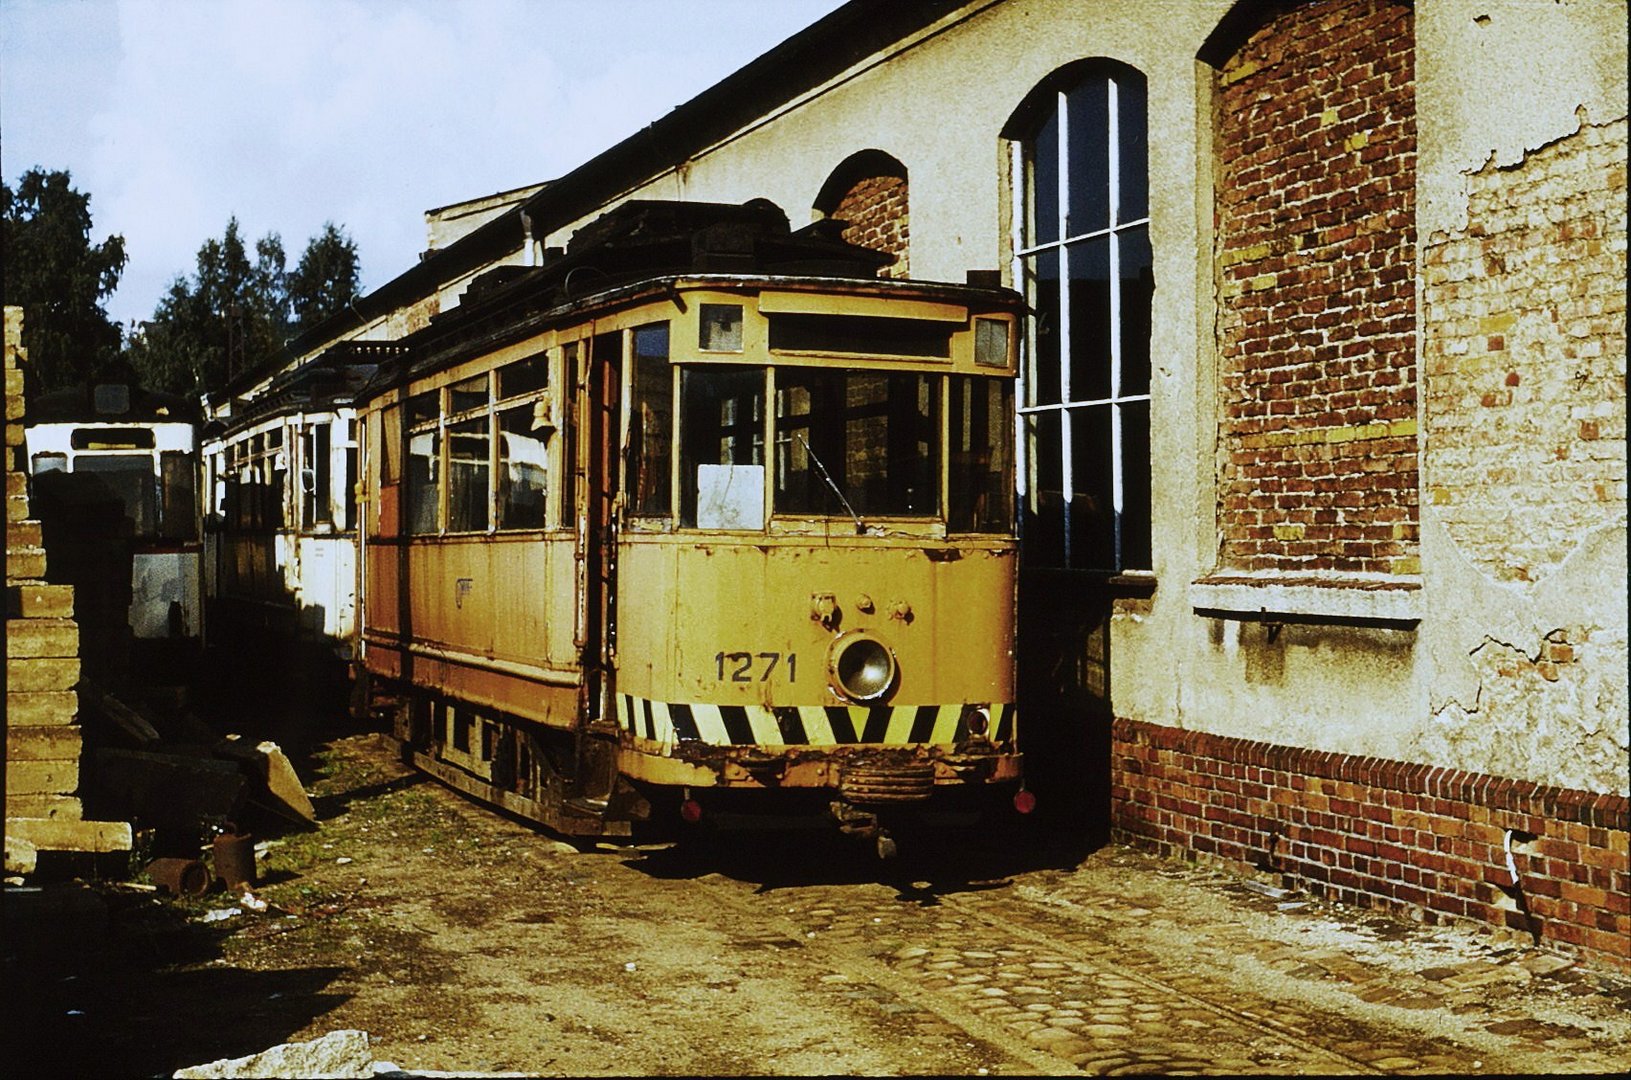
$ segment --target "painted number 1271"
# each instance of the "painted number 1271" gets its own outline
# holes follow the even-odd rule
[[[717,678],[722,681],[726,680],[738,682],[767,681],[780,662],[785,659],[788,682],[796,681],[796,654],[773,652],[722,652],[716,653]]]

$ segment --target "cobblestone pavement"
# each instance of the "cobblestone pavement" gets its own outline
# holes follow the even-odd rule
[[[1085,855],[1040,843],[909,845],[889,863],[837,838],[802,835],[702,845],[568,845],[407,772],[373,736],[336,741],[314,787],[321,828],[266,842],[259,892],[267,910],[232,914],[224,893],[184,899],[110,889],[102,927],[73,927],[51,947],[30,931],[8,934],[0,975],[30,991],[6,1019],[44,1065],[8,1056],[20,1074],[152,1076],[346,1028],[368,1031],[375,1057],[413,1069],[520,1075],[1619,1074],[1631,1054],[1631,981],[1588,971],[1524,939],[1395,921],[1113,844]]]
[[[693,883],[770,935],[801,944],[811,960],[835,969],[825,980],[929,1036],[958,1028],[1007,1056],[988,1072],[1119,1075],[1368,1073],[1431,1074],[1618,1072],[1631,1057],[1631,985],[1582,970],[1560,955],[1469,929],[1421,926],[1339,907],[1114,845],[1067,869],[1033,870],[987,880],[814,883],[792,875],[776,880],[760,872],[704,874]]]

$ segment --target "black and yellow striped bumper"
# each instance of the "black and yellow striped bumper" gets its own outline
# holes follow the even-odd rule
[[[1015,733],[1016,711],[1013,703],[853,706],[742,706],[693,703],[669,703],[623,694],[617,696],[617,722],[631,736],[668,747],[689,743],[721,747],[744,746],[804,748],[824,748],[851,745],[893,746],[956,745],[970,737],[968,722],[972,709],[986,709],[991,729],[986,734],[998,746],[1011,742]]]

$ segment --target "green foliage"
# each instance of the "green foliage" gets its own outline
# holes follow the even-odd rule
[[[255,244],[255,258],[252,262],[234,216],[221,237],[208,239],[197,252],[194,277],[173,280],[140,339],[132,343],[129,359],[150,387],[178,392],[206,392],[222,389],[231,378],[278,357],[289,329],[284,250],[278,234],[270,233]]]
[[[24,173],[15,189],[0,183],[0,219],[4,219],[0,248],[6,302],[25,308],[23,341],[39,391],[57,389],[84,381],[118,354],[121,332],[101,303],[115,288],[126,262],[123,237],[111,236],[99,244],[91,244],[90,195],[72,189],[69,171],[47,171],[36,167]]]
[[[355,243],[339,228],[327,221],[320,233],[310,240],[297,266],[288,276],[288,293],[297,331],[307,330],[350,305],[360,295],[360,267]]]
[[[350,303],[358,293],[358,268],[355,244],[331,223],[309,243],[295,270],[289,273],[280,235],[271,232],[255,243],[252,261],[234,216],[221,237],[208,239],[198,251],[194,276],[175,278],[130,352],[131,361],[151,387],[175,391],[208,393],[221,390],[232,378],[284,359],[287,339]]]

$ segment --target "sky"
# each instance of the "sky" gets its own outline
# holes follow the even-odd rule
[[[247,242],[278,232],[291,266],[328,220],[344,228],[358,245],[365,292],[411,268],[426,245],[424,210],[558,177],[665,114],[835,8],[837,0],[0,0],[0,172],[12,187],[30,167],[70,171],[74,188],[91,196],[92,242],[121,234],[129,261],[106,309],[123,325],[149,317],[172,279],[193,271],[197,249],[236,216]]]

